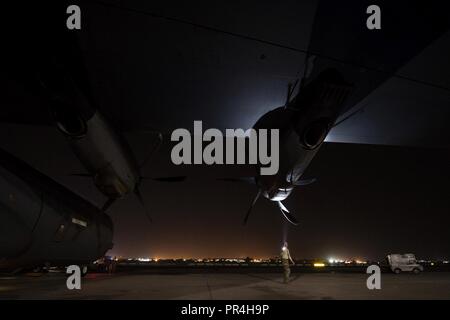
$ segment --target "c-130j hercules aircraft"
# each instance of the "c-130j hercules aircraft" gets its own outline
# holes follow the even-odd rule
[[[133,152],[121,135],[128,131],[151,130],[167,133],[173,128],[190,126],[193,120],[201,119],[218,128],[280,128],[280,170],[274,176],[257,176],[252,169],[244,180],[254,183],[257,189],[252,208],[260,195],[276,203],[284,217],[296,225],[299,221],[282,203],[296,186],[311,183],[314,179],[301,177],[324,142],[339,142],[448,147],[448,139],[440,134],[445,126],[440,120],[449,116],[448,90],[444,84],[448,81],[448,43],[449,13],[445,10],[412,2],[380,2],[382,17],[381,30],[368,30],[366,25],[368,1],[355,1],[344,6],[335,1],[301,1],[279,5],[248,1],[241,5],[249,10],[228,10],[230,2],[203,3],[168,7],[162,3],[143,3],[130,1],[124,6],[113,2],[81,1],[82,30],[66,30],[65,6],[37,7],[32,17],[22,16],[14,24],[22,36],[12,38],[12,55],[9,63],[10,77],[2,80],[10,89],[5,98],[7,107],[0,112],[0,120],[4,122],[56,126],[66,138],[87,172],[79,174],[92,178],[99,189],[108,199],[103,208],[107,209],[115,200],[133,192],[142,200],[138,187],[145,177]],[[423,105],[413,96],[395,95],[402,87],[413,86],[417,92],[429,90],[434,99],[428,106],[433,112],[425,117]],[[438,65],[443,71],[437,80],[422,70]],[[390,113],[388,124],[379,122],[379,113]],[[166,177],[159,180],[180,181],[182,177]],[[400,107],[389,108],[391,99]]]

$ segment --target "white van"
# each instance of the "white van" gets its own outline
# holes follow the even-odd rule
[[[403,272],[412,272],[417,274],[423,271],[424,269],[422,265],[418,264],[414,254],[391,254],[387,256],[388,262],[391,270],[396,274]]]

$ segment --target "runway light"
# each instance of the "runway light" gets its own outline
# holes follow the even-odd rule
[[[314,265],[313,263],[314,267],[325,267],[325,264],[323,263],[314,263]]]
[[[138,258],[138,261],[143,262],[148,262],[152,260],[148,258],[147,258]]]

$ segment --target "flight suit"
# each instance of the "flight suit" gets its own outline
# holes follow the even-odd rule
[[[289,266],[290,255],[289,251],[287,248],[283,248],[281,252],[281,257],[284,275],[284,283],[286,283],[289,281],[290,273],[290,264]]]

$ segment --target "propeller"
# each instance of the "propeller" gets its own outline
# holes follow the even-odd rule
[[[137,184],[134,190],[134,193],[136,196],[139,202],[143,208],[146,215],[150,222],[152,222],[152,219],[149,211],[146,205],[142,195],[139,188],[139,184],[138,186]]]
[[[258,191],[255,197],[252,202],[252,203],[247,212],[244,218],[243,225],[246,225],[250,214],[255,204],[260,196],[262,192],[261,189],[258,189]]]
[[[291,213],[289,211],[283,204],[281,201],[277,201],[279,208],[284,217],[292,224],[294,225],[298,225],[299,223],[299,222],[295,216]]]
[[[290,174],[286,180],[294,186],[305,186],[313,183],[317,180],[316,178],[312,178],[299,180],[294,180],[294,170],[291,170]]]
[[[289,211],[283,204],[281,201],[276,201],[281,212],[287,221],[294,225],[298,225],[299,223],[298,219],[292,214]],[[258,188],[258,191],[253,200],[244,218],[243,225],[246,225],[251,212],[254,206],[262,193],[262,189]],[[254,177],[241,177],[239,178],[224,178],[218,179],[223,181],[240,182],[245,182],[253,184],[256,184]],[[313,177],[312,179],[302,180],[298,181],[292,184],[296,186],[299,185],[307,185],[317,180]]]
[[[281,212],[287,221],[294,225],[298,225],[299,223],[298,219],[291,213],[289,211],[283,204],[281,201],[277,201],[278,206]],[[260,196],[263,190],[259,189],[255,197],[252,202],[252,203],[247,212],[244,219],[243,223],[244,227],[246,225],[251,212],[253,208]]]
[[[318,179],[314,178],[309,178],[311,179],[305,179],[292,182],[291,183],[295,186],[305,186],[313,183]]]

